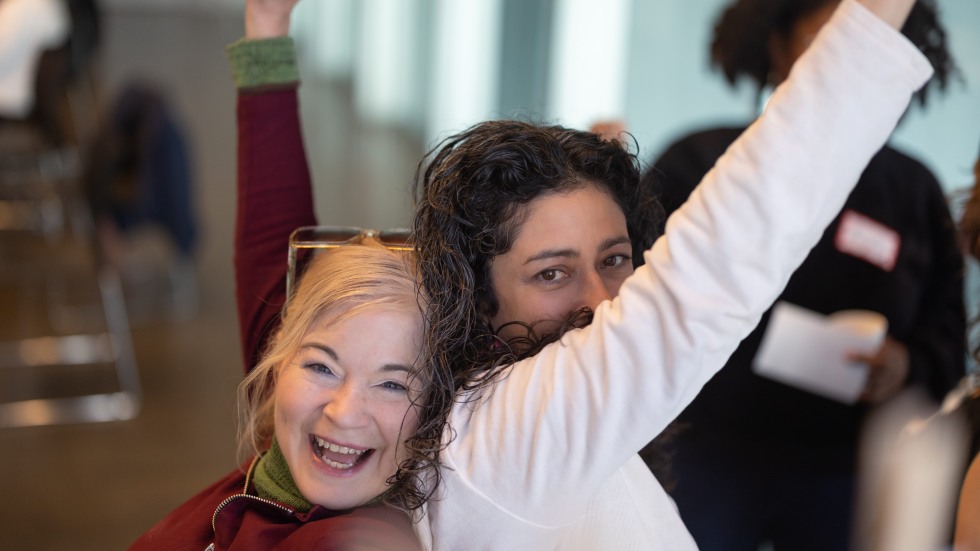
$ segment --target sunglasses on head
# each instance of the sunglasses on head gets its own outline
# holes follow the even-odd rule
[[[287,303],[295,289],[295,283],[309,257],[319,250],[330,249],[361,243],[367,240],[373,240],[390,250],[401,252],[407,252],[415,250],[411,238],[411,229],[399,228],[382,230],[364,229],[357,227],[331,226],[306,226],[294,230],[289,239],[288,266],[286,285]]]

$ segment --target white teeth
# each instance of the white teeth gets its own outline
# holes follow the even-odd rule
[[[332,460],[326,458],[322,458],[323,462],[332,467],[338,469],[350,469],[355,463],[345,464],[336,462]]]
[[[359,450],[342,446],[329,442],[318,437],[315,437],[317,443],[320,447],[333,452],[350,455],[359,455],[363,454],[364,450]],[[337,468],[343,468],[342,466]]]

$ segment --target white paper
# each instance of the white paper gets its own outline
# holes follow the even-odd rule
[[[879,313],[862,310],[842,311],[826,316],[786,302],[779,302],[774,306],[767,330],[755,359],[753,369],[759,375],[847,404],[855,403],[866,386],[867,365],[847,359],[853,354],[872,354],[878,350],[887,332],[887,320]]]

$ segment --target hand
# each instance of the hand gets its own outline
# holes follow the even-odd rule
[[[245,19],[246,39],[263,39],[284,36],[288,34],[291,12],[299,0],[246,0]]]
[[[619,137],[625,130],[625,123],[621,120],[604,120],[593,123],[590,128],[590,131],[600,136],[603,140],[610,141],[621,138]]]
[[[908,377],[909,371],[909,352],[905,345],[887,335],[879,350],[871,355],[856,354],[851,356],[852,360],[866,364],[868,368],[868,376],[865,388],[860,398],[863,401],[875,404],[881,403],[896,395],[903,387]]]
[[[883,21],[895,29],[900,30],[904,24],[916,0],[857,0]]]

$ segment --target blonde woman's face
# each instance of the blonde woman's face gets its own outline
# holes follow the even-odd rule
[[[403,442],[417,427],[417,411],[411,407],[407,381],[410,367],[415,363],[421,340],[421,318],[419,313],[385,306],[367,308],[342,321],[322,320],[307,333],[294,357],[282,366],[274,393],[275,411],[275,434],[297,486],[307,501],[332,509],[345,509],[361,505],[384,492],[400,461],[405,459]]]

